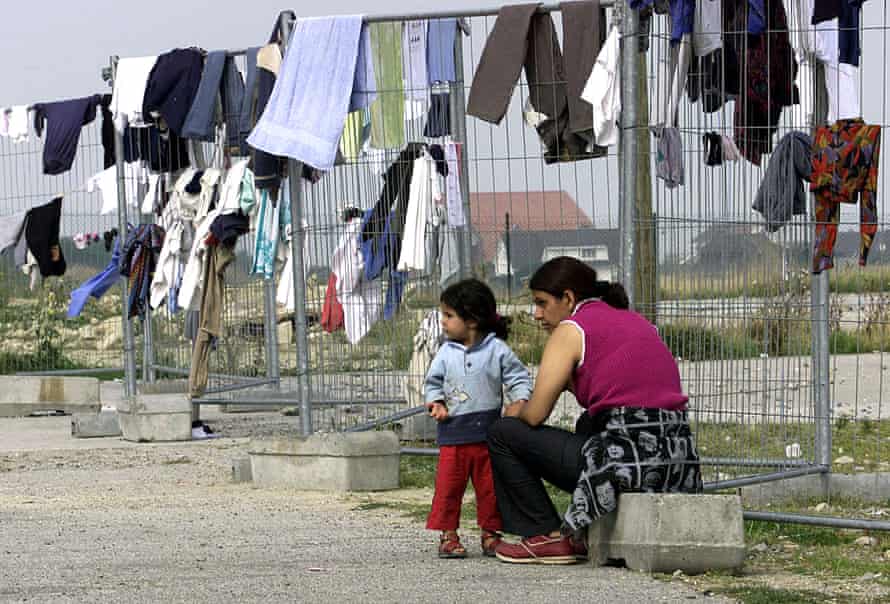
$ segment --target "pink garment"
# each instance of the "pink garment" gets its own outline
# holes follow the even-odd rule
[[[619,407],[639,407],[678,410],[685,409],[688,398],[682,390],[678,368],[672,354],[660,338],[654,326],[640,315],[632,311],[616,309],[599,300],[582,301],[567,322],[576,326],[584,336],[584,347],[581,361],[572,374],[572,389],[579,403],[592,417],[604,409]]]

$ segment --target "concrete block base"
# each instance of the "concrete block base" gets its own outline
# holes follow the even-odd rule
[[[99,385],[99,379],[90,377],[4,376],[0,376],[0,417],[19,417],[59,410],[68,413],[97,413],[101,407]]]
[[[389,431],[375,432],[313,434],[309,437],[284,440],[259,441],[252,443],[249,450],[253,482],[260,486],[292,486],[307,490],[336,491],[373,491],[399,488],[399,441],[395,433]]]
[[[626,493],[619,496],[618,510],[594,522],[588,532],[588,546],[592,563],[598,566],[610,560],[624,560],[628,568],[649,572],[670,572],[681,570],[687,574],[696,574],[715,569],[736,569],[742,566],[746,554],[741,499],[734,495],[703,495]]]
[[[251,461],[249,457],[245,457],[243,458],[237,458],[232,460],[232,479],[234,483],[252,482]]]
[[[121,430],[117,409],[101,409],[98,414],[77,414],[72,417],[72,436],[78,438],[111,437],[121,436]]]
[[[122,401],[118,408],[119,418],[122,434],[125,440],[136,442],[180,441],[191,440],[192,404],[184,395],[139,395],[131,401]]]

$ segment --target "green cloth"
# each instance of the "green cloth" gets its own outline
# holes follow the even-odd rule
[[[375,23],[370,25],[370,40],[376,79],[377,98],[371,106],[371,146],[380,149],[400,149],[405,146],[405,115],[402,61],[402,23]]]
[[[340,148],[341,154],[346,161],[350,163],[356,162],[360,156],[361,150],[368,135],[367,131],[370,125],[369,112],[365,109],[352,112],[347,116],[340,142]]]

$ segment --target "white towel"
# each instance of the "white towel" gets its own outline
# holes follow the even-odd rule
[[[157,60],[157,55],[144,57],[119,59],[117,66],[110,107],[114,120],[115,127],[121,132],[127,124],[133,126],[144,126],[142,111],[145,90],[149,76]]]
[[[29,138],[29,121],[28,117],[29,113],[27,106],[22,105],[11,107],[11,111],[8,115],[8,136],[16,143],[21,143],[28,142]]]
[[[247,141],[251,146],[271,154],[292,158],[324,171],[332,169],[339,141],[348,111],[358,68],[365,72],[365,65],[358,66],[362,16],[346,16],[306,19],[298,20],[268,104]]]
[[[617,145],[619,138],[619,128],[617,123],[621,109],[620,90],[619,46],[620,40],[617,27],[614,27],[608,37],[598,56],[591,74],[580,97],[593,106],[593,120],[596,143],[601,146]]]

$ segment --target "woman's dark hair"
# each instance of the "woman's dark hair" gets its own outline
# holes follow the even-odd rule
[[[573,292],[577,301],[592,298],[599,298],[614,308],[623,309],[629,309],[629,303],[627,294],[623,286],[619,283],[598,280],[596,270],[583,262],[572,257],[563,256],[552,259],[545,263],[534,273],[529,282],[529,289],[542,291],[559,298],[568,290]]]
[[[476,322],[481,333],[493,333],[497,337],[503,340],[508,339],[510,319],[497,314],[496,301],[493,293],[489,287],[481,281],[471,278],[455,283],[444,290],[440,297],[440,302],[454,310],[459,317],[465,321],[472,320]]]

